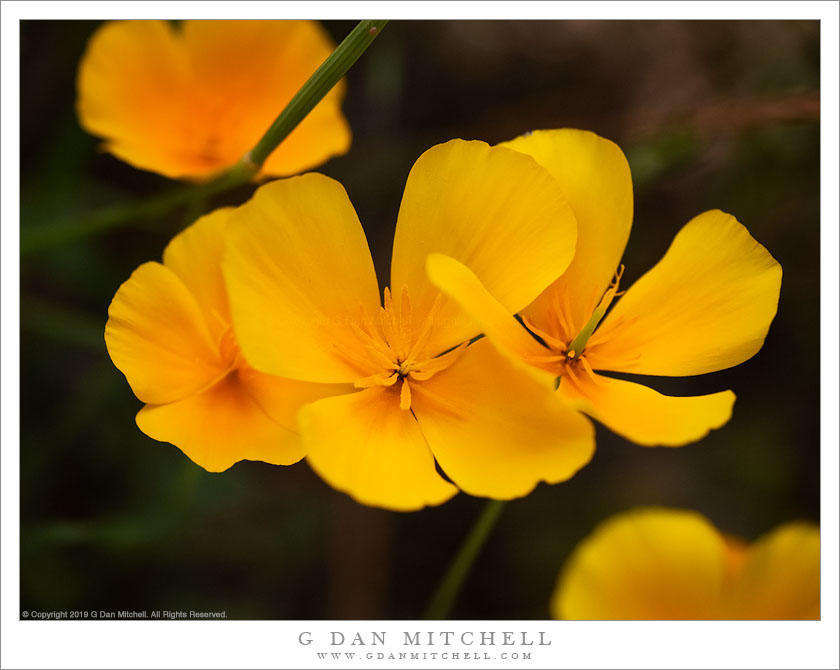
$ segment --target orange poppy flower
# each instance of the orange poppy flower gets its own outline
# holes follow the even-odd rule
[[[692,511],[658,508],[641,508],[619,514],[600,524],[593,533],[578,545],[561,573],[551,604],[552,617],[565,619],[632,620],[643,619],[666,620],[728,619],[777,620],[820,619],[820,535],[818,526],[804,522],[792,522],[779,527],[751,544],[722,534],[704,516]]]
[[[176,26],[166,21],[138,20],[105,23],[92,37],[79,66],[77,111],[82,127],[105,140],[104,149],[133,166],[174,178],[206,180],[237,163],[258,141],[301,86],[334,49],[334,44],[318,23],[312,21],[188,20]],[[340,109],[346,87],[342,81],[323,99],[268,158],[262,167],[262,175],[283,176],[302,172],[350,149],[350,129]]]
[[[502,352],[527,365],[528,372],[557,387],[559,395],[628,440],[644,445],[680,446],[697,440],[729,421],[735,397],[731,391],[691,397],[666,396],[644,385],[599,374],[598,370],[664,376],[697,375],[729,368],[747,360],[761,348],[777,309],[782,271],[779,264],[734,217],[717,210],[701,213],[682,228],[662,260],[628,289],[607,312],[618,295],[619,263],[629,236],[633,213],[632,183],[626,159],[618,146],[590,132],[567,129],[535,132],[502,145],[531,156],[555,177],[578,222],[578,244],[570,267],[515,319],[465,265],[438,253],[429,257],[428,268],[432,282],[461,305]]]
[[[297,412],[304,403],[344,391],[343,387],[294,381],[257,372],[243,360],[231,323],[229,306],[221,271],[221,257],[231,208],[223,208],[203,217],[174,238],[164,250],[163,263],[151,262],[143,263],[119,289],[110,304],[104,339],[113,363],[123,372],[136,396],[146,404],[135,417],[140,430],[156,440],[173,443],[197,464],[209,471],[222,471],[243,459],[286,465],[299,461],[305,454],[297,430]]]
[[[475,141],[454,140],[430,149],[417,160],[408,177],[396,227],[390,285],[381,304],[372,260],[361,224],[341,184],[319,174],[308,174],[266,184],[232,214],[223,266],[236,332],[246,360],[262,372],[313,382],[354,384],[357,391],[313,402],[302,409],[298,420],[309,463],[328,483],[365,504],[403,511],[444,503],[460,489],[474,495],[505,499],[526,495],[541,481],[553,483],[568,479],[590,459],[593,449],[592,426],[572,408],[556,401],[552,390],[521,374],[485,340],[469,343],[479,332],[458,306],[431,285],[424,270],[428,253],[441,250],[470,265],[508,308],[517,310],[531,301],[565,269],[574,253],[576,222],[550,174],[525,154]],[[440,476],[436,463],[456,487]]]

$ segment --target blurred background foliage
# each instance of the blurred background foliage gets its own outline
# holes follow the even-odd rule
[[[465,587],[454,618],[545,619],[557,572],[575,544],[605,517],[633,506],[654,504],[698,509],[724,531],[750,539],[792,518],[819,519],[819,22],[734,21],[578,22],[393,21],[350,73],[345,107],[355,137],[351,151],[318,169],[344,183],[368,234],[379,277],[387,277],[392,236],[404,182],[415,159],[428,147],[455,137],[499,142],[536,128],[577,127],[594,131],[622,145],[634,173],[636,219],[624,260],[626,287],[659,259],[680,227],[699,212],[716,207],[735,214],[785,268],[780,308],[762,352],[739,368],[695,378],[647,380],[663,393],[694,395],[732,388],[738,396],[733,419],[702,442],[679,449],[638,447],[598,426],[596,458],[569,483],[538,487],[531,495],[508,505]],[[89,214],[179,189],[173,181],[134,169],[97,149],[98,141],[80,129],[74,111],[76,66],[96,22],[29,21],[21,28],[21,522],[21,608],[26,609],[223,609],[232,618],[417,618],[485,501],[461,495],[440,507],[406,515],[362,507],[326,485],[303,463],[287,468],[243,461],[224,474],[206,474],[171,445],[151,441],[136,428],[133,416],[141,406],[107,356],[102,335],[110,298],[138,264],[158,258],[172,235],[211,207],[244,202],[253,187],[192,201],[110,228]],[[26,245],[74,225],[88,226],[87,233],[56,244]],[[355,24],[329,21],[326,28],[339,41]]]

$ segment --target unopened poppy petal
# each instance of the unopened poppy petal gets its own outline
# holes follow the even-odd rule
[[[459,360],[445,371],[413,389],[412,408],[432,451],[446,474],[464,491],[472,495],[502,499],[509,499],[526,495],[541,481],[555,483],[569,479],[591,459],[594,449],[594,431],[590,422],[555,396],[552,391],[515,368],[484,339],[470,345]]]
[[[361,308],[374,315],[380,308],[376,276],[364,232],[343,187],[332,179],[313,173],[285,180],[274,181],[259,188],[252,199],[233,213],[229,227],[228,244],[223,266],[238,342],[248,362],[260,371],[291,378],[319,382],[352,382],[364,376],[342,356],[335,343],[344,336],[357,346],[349,324],[358,322]]]
[[[782,273],[780,266],[734,217],[716,209],[699,215],[683,227],[660,262],[634,284],[607,315],[589,342],[586,354],[592,368],[664,376],[696,375],[725,369],[740,364],[754,355],[761,347],[777,309]]]
[[[477,141],[453,140],[428,150],[417,160],[408,177],[400,209],[395,236],[391,271],[392,287],[410,286],[413,308],[420,314],[427,314],[439,292],[426,276],[426,256],[431,253],[443,253],[463,263],[473,271],[492,294],[511,312],[516,312],[530,302],[566,269],[574,254],[576,235],[575,219],[554,179],[529,156],[501,147],[492,147]],[[430,348],[442,351],[476,335],[472,321],[464,318],[458,306],[447,299],[441,307],[439,319],[441,327],[436,329]]]
[[[111,360],[125,376],[136,396],[144,402],[158,404],[179,400],[204,388],[219,377],[226,365],[220,357],[217,345],[205,322],[201,308],[179,277],[170,269],[158,263],[149,262],[138,267],[116,293],[109,307],[109,316],[105,330],[105,340]]]
[[[633,442],[646,446],[681,446],[701,439],[712,430],[721,427],[730,419],[735,396],[730,390],[702,396],[679,397],[667,396],[641,384],[610,378],[597,374],[593,376],[571,373],[563,377],[559,389],[560,393],[571,402],[584,400],[583,410],[615,432]]]
[[[434,459],[411,411],[400,409],[400,386],[376,387],[319,401],[302,408],[299,421],[309,463],[317,473],[333,487],[348,494],[363,504],[401,511],[417,510],[427,505],[439,505],[457,493],[457,489],[437,474]]]
[[[288,465],[299,461],[305,454],[294,424],[284,425],[271,418],[250,391],[248,379],[235,370],[208,389],[177,402],[161,405],[147,405],[135,417],[139,428],[151,438],[175,444],[195,463],[212,473],[224,471],[240,460],[256,460],[279,465]],[[297,411],[300,407],[299,397],[302,391],[295,385],[315,386],[288,380],[277,380],[273,383],[289,387],[289,403]]]
[[[750,548],[735,585],[732,599],[730,603],[732,618],[747,619],[820,619],[820,534],[818,526],[803,522],[792,522],[777,529],[761,538]]]
[[[574,259],[562,276],[522,312],[537,326],[547,330],[546,319],[550,306],[560,303],[569,311],[564,316],[571,336],[580,331],[611,281],[620,261],[629,236],[633,215],[633,194],[630,170],[624,154],[616,144],[591,132],[572,129],[538,130],[500,145],[530,155],[557,180],[566,201],[574,212],[578,227],[577,247]]]
[[[692,512],[643,507],[608,519],[577,547],[563,570],[551,603],[552,617],[565,619],[610,620],[703,619],[718,618],[720,597],[725,577],[725,544],[720,534],[703,516]]]

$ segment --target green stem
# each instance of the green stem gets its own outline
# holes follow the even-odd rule
[[[485,506],[475,524],[450,565],[446,574],[436,590],[427,608],[424,618],[428,620],[438,620],[447,618],[458,595],[478,555],[504,507],[504,501],[490,500]]]
[[[280,114],[262,138],[243,160],[253,166],[254,171],[258,171],[264,162],[272,152],[297,126],[316,105],[340,80],[370,45],[388,22],[387,20],[362,20],[305,83]]]
[[[174,209],[197,199],[206,199],[246,183],[251,180],[252,172],[244,166],[238,164],[218,178],[205,184],[181,187],[150,198],[105,208],[67,223],[61,223],[31,227],[22,227],[20,241],[20,254],[24,255],[64,244],[86,236],[102,233],[132,221],[151,219],[162,216]]]

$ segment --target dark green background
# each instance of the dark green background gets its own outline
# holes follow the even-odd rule
[[[350,73],[345,110],[355,135],[352,150],[318,169],[344,183],[367,232],[380,278],[386,278],[393,232],[404,181],[413,162],[428,147],[455,137],[499,142],[535,128],[574,127],[592,130],[619,143],[628,155],[635,183],[635,223],[624,260],[626,287],[659,259],[680,227],[699,212],[716,207],[734,214],[781,263],[784,274],[779,312],[761,353],[733,370],[687,379],[650,379],[658,390],[689,396],[731,388],[738,396],[732,421],[700,443],[677,449],[638,447],[599,427],[593,462],[568,483],[546,486],[507,506],[452,615],[458,618],[544,619],[557,573],[570,551],[600,520],[633,506],[653,504],[698,509],[723,530],[751,539],[788,519],[819,519],[819,26],[818,22],[414,22],[392,22]],[[304,462],[288,468],[243,461],[224,474],[207,474],[170,445],[154,442],[136,428],[133,416],[141,406],[107,356],[102,338],[108,303],[118,287],[141,262],[158,259],[169,237],[205,210],[246,200],[253,189],[245,186],[224,196],[21,256],[21,608],[27,610],[145,609],[224,610],[234,618],[416,618],[484,503],[463,494],[438,508],[406,515],[362,507],[324,484]],[[102,207],[131,202],[178,187],[162,177],[139,171],[97,150],[97,140],[79,129],[74,110],[76,66],[95,22],[24,22],[21,33],[21,231],[24,239],[40,226],[62,226]],[[354,23],[337,21],[326,26],[338,40]]]

